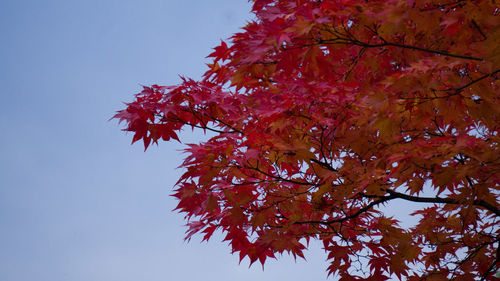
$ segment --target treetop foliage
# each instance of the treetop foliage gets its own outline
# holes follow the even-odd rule
[[[499,143],[500,139],[500,6],[498,1],[384,0],[380,1],[330,0],[253,0],[255,19],[211,53],[209,67],[200,82],[185,78],[179,86],[146,86],[127,107],[114,116],[126,124],[125,130],[134,133],[133,142],[142,140],[146,148],[153,142],[179,140],[178,133],[186,126],[215,133],[208,141],[187,145],[183,176],[179,178],[174,195],[178,200],[177,210],[185,214],[188,226],[187,239],[197,232],[207,241],[217,229],[223,233],[234,253],[262,263],[282,252],[301,257],[310,239],[321,240],[330,263],[327,272],[342,280],[499,280],[494,276],[500,265],[499,191],[500,179]],[[416,225],[404,228],[398,220],[381,212],[381,206],[390,207],[395,200],[417,203],[420,208],[413,213]]]

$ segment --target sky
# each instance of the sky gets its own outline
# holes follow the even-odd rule
[[[14,281],[163,280],[289,280],[326,280],[326,258],[318,244],[312,244],[305,261],[284,256],[277,261],[267,261],[264,271],[258,263],[249,268],[248,259],[238,265],[238,255],[231,255],[229,247],[218,234],[207,243],[196,237],[188,243],[183,240],[185,230],[183,216],[173,211],[176,201],[170,195],[181,170],[176,169],[183,160],[182,145],[177,143],[162,143],[144,152],[142,144],[130,145],[131,135],[121,131],[122,126],[110,118],[145,85],[155,84],[168,85],[180,83],[179,75],[198,79],[205,70],[206,56],[223,39],[238,31],[251,16],[249,3],[245,0],[120,0],[88,0],[84,1],[60,0],[3,0],[0,5],[0,81],[1,85],[0,130],[0,281]],[[203,138],[200,134],[187,132],[183,135],[185,142],[196,142]]]

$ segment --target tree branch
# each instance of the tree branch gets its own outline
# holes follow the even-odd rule
[[[389,189],[385,189],[385,191],[395,198],[403,199],[414,202],[431,203],[455,204],[463,204],[457,200],[449,198],[433,197],[424,197],[412,196],[397,192]],[[488,203],[483,200],[474,200],[473,205],[482,207],[490,211],[496,215],[496,216],[500,216],[500,210],[494,206]]]
[[[383,43],[377,44],[371,44],[364,42],[358,40],[354,38],[343,38],[339,37],[339,38],[323,40],[323,39],[318,40],[318,43],[333,44],[340,44],[347,45],[351,44],[366,48],[377,48],[390,46],[395,47],[414,50],[446,56],[451,57],[463,59],[467,59],[479,61],[484,61],[484,59],[482,58],[451,53],[444,51],[430,49],[416,46],[396,43],[390,42],[383,40],[382,39]]]
[[[350,215],[345,216],[345,217],[334,219],[326,221],[297,221],[293,223],[295,224],[308,224],[312,223],[325,225],[330,226],[334,223],[342,223],[348,220],[353,219],[366,212],[370,209],[377,205],[396,198],[398,197],[390,195],[388,196],[381,197],[377,200],[373,201],[364,207],[360,209],[356,212]]]
[[[470,86],[473,84],[478,82],[486,78],[494,75],[500,72],[500,69],[498,69],[488,74],[486,74],[472,81],[465,85],[458,88],[454,89],[455,93],[457,93]]]

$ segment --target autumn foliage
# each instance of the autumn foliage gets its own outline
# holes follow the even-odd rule
[[[326,271],[341,280],[498,280],[500,231],[499,187],[500,183],[500,5],[498,1],[410,0],[358,1],[350,0],[254,0],[253,7],[254,19],[226,42],[221,42],[209,56],[212,60],[201,82],[185,78],[180,85],[145,87],[125,109],[114,116],[127,124],[125,130],[134,132],[133,141],[142,140],[146,147],[161,140],[177,139],[182,128],[198,128],[213,132],[209,141],[187,145],[183,171],[174,194],[179,201],[177,209],[186,215],[189,237],[198,232],[206,240],[216,231],[221,231],[232,248],[240,257],[262,262],[285,252],[301,258],[311,238],[322,241],[330,264]],[[383,214],[382,208],[390,208],[394,201],[410,202],[420,208],[413,213],[416,222],[406,227],[395,218]]]

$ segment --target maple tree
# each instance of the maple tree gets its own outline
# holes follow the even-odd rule
[[[352,0],[253,0],[254,18],[241,31],[215,48],[206,72],[200,82],[185,78],[180,85],[146,87],[114,117],[126,122],[126,131],[134,132],[133,141],[143,140],[145,147],[162,140],[179,140],[178,134],[185,126],[214,132],[208,141],[187,145],[183,174],[178,181],[174,196],[179,200],[177,209],[186,215],[189,237],[200,232],[207,241],[216,230],[221,230],[234,252],[239,252],[240,259],[248,257],[252,263],[286,253],[301,257],[311,238],[322,241],[330,264],[327,271],[341,280],[387,280],[393,278],[408,280],[499,280],[495,276],[500,264],[500,211],[498,202],[500,179],[499,143],[500,119],[500,6],[497,1],[421,0],[356,1]],[[416,203],[420,208],[413,213],[416,223],[408,227],[381,211],[382,206],[389,208],[396,199]]]

